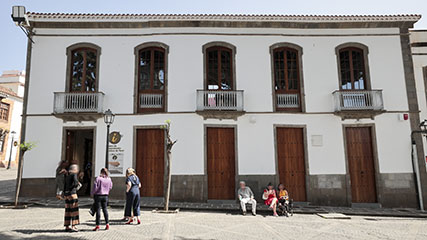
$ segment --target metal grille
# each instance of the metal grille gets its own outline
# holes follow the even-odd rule
[[[140,94],[140,100],[139,102],[140,108],[163,108],[163,94]]]
[[[276,100],[278,109],[279,108],[299,108],[299,94],[276,94]]]

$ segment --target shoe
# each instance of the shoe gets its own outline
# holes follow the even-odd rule
[[[141,224],[141,220],[139,218],[137,221],[137,224]]]
[[[100,228],[98,224],[93,230],[94,231],[98,231]]]
[[[242,213],[244,217],[246,215],[246,211],[245,211]]]
[[[126,224],[130,224],[134,221],[133,220],[131,217],[128,221],[129,222],[124,223]]]
[[[70,232],[78,232],[79,231],[76,227],[72,227],[74,228],[71,228]]]
[[[71,228],[65,228],[65,232],[71,232]]]
[[[110,228],[109,224],[106,224],[105,230],[109,230],[109,226]]]
[[[256,216],[256,213],[252,213],[253,216]]]
[[[92,217],[93,216],[95,215],[95,212],[91,209],[90,208],[89,213]]]
[[[277,213],[272,216],[277,217],[279,216],[279,215]]]

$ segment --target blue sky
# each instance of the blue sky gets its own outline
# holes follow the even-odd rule
[[[22,5],[26,6],[27,11],[36,12],[68,12],[113,13],[216,13],[293,14],[405,14],[413,13],[420,14],[426,17],[414,26],[418,29],[427,29],[427,0],[291,0],[197,0],[156,0],[152,1],[142,0],[74,0],[69,1],[57,0],[0,0],[0,71],[15,69],[20,70],[25,68],[26,41],[26,37],[22,31],[14,25],[10,18],[11,6],[16,5]]]

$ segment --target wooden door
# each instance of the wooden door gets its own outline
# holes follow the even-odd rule
[[[138,129],[137,132],[136,155],[136,171],[137,175],[140,179],[142,185],[140,191],[142,197],[163,197],[164,193],[163,188],[164,190],[165,156],[165,134],[163,129]]]
[[[372,203],[376,202],[376,193],[375,174],[374,159],[372,143],[371,128],[369,127],[348,127],[346,130],[346,142],[348,166],[350,175],[352,198],[352,202],[359,203]]]
[[[78,162],[76,161],[74,156],[75,152],[75,131],[70,130],[66,130],[66,148],[65,157],[66,161],[70,164],[78,164]]]
[[[234,128],[207,128],[207,163],[208,185],[208,199],[218,199],[222,200],[231,199],[235,199],[235,137]]]
[[[291,198],[295,201],[303,202],[306,201],[306,177],[305,166],[304,145],[303,128],[288,128],[280,127],[276,129],[276,133],[277,147],[276,145],[277,152],[278,170],[280,182],[284,184],[289,193]]]

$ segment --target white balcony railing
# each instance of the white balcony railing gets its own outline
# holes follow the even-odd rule
[[[333,92],[334,101],[335,107],[335,111],[365,111],[367,110],[380,111],[384,109],[383,103],[382,90],[359,90],[349,91],[346,90],[342,91],[337,91]]]
[[[230,90],[197,90],[197,111],[215,110],[238,111],[243,111],[243,91],[241,90],[234,91]]]
[[[54,95],[54,113],[58,114],[65,113],[103,113],[103,103],[104,93],[100,92],[81,92],[77,93],[73,92],[68,93],[60,92],[56,92]]]
[[[299,100],[299,94],[276,94],[276,100],[277,108],[283,108],[283,109],[287,108],[291,109],[298,108],[300,107]]]
[[[140,101],[139,102],[140,108],[151,108],[149,109],[156,108],[163,108],[163,94],[155,94],[149,93],[139,94]]]

